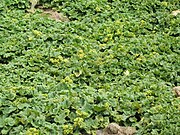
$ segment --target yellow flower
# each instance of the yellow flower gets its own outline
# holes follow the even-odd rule
[[[102,10],[98,7],[97,6],[95,10],[98,12],[100,12]]]
[[[41,32],[37,30],[33,30],[33,33],[37,36],[41,36],[43,34]]]
[[[26,135],[39,135],[39,130],[38,130],[35,128],[30,128],[26,131]]]
[[[62,126],[64,135],[72,134],[73,132],[73,127],[70,125],[64,125]]]
[[[83,51],[84,50],[79,50],[77,54],[79,58],[81,58],[82,59],[85,55]]]
[[[50,61],[51,62],[54,64],[59,63],[59,59],[53,58],[55,59],[51,58]]]
[[[31,41],[33,40],[33,37],[29,37],[28,40]]]
[[[84,120],[83,118],[77,117],[79,118],[75,118],[74,121],[74,126],[76,127],[77,126],[81,127]]]
[[[107,101],[104,105],[104,106],[107,110],[109,107],[109,103]]]
[[[99,44],[100,49],[101,48],[105,48],[106,46],[106,44]]]
[[[63,61],[63,57],[62,56],[58,56],[58,59],[61,61]]]
[[[161,2],[162,5],[167,7],[168,6],[168,2],[162,1],[164,2]]]
[[[73,83],[73,81],[68,75],[67,78],[66,76],[64,80],[68,83]]]

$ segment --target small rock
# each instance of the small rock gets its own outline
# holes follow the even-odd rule
[[[104,135],[103,130],[97,130],[96,135]]]
[[[137,130],[133,127],[124,127],[117,125],[119,124],[114,123],[110,123],[105,129],[99,130],[97,131],[97,135],[133,135],[136,131]]]
[[[180,12],[180,10],[175,10],[174,12],[173,10],[171,14],[175,16],[179,14]]]
[[[178,98],[179,96],[180,98],[180,86],[175,86],[177,87],[173,87],[173,89],[172,89]]]

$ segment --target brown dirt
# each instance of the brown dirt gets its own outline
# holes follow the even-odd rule
[[[58,12],[51,9],[43,9],[43,11],[42,15],[46,15],[45,14],[49,16],[49,18],[53,19],[54,20],[63,22],[67,22],[70,20],[68,18],[61,13],[58,13]]]
[[[67,17],[61,13],[58,12],[54,10],[49,8],[45,8],[42,6],[37,6],[36,9],[38,9],[42,10],[42,14],[40,15],[45,16],[46,16],[46,15],[50,18],[57,21],[64,22],[68,22],[69,21],[68,17]],[[26,10],[30,13],[35,13],[35,7],[34,9],[35,5],[32,4],[31,7],[31,9]]]

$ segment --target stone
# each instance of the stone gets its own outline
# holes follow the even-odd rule
[[[172,89],[176,96],[179,97],[180,97],[180,86],[175,86],[177,87],[173,87],[173,89]]]
[[[114,123],[110,123],[105,129],[99,130],[95,133],[98,135],[133,135],[136,131],[137,130],[133,127],[127,127],[119,126],[118,124]]]

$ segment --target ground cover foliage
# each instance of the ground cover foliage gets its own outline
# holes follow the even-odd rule
[[[33,14],[26,11],[30,8],[30,3],[25,0],[2,0],[0,7],[0,115],[0,128],[1,134],[35,135],[38,134],[95,134],[96,130],[105,127],[111,122],[115,122],[122,126],[129,126],[136,127],[138,135],[147,134],[178,135],[180,128],[180,114],[179,99],[175,97],[171,91],[172,87],[180,85],[180,61],[179,56],[180,52],[179,37],[180,32],[179,25],[180,20],[179,15],[175,16],[171,15],[171,11],[180,9],[178,0],[168,0],[164,1],[158,0],[115,0],[68,0],[40,0],[39,5],[53,9],[64,14],[69,18],[70,22],[58,22],[47,17],[41,16],[41,10],[37,9],[36,13]]]

